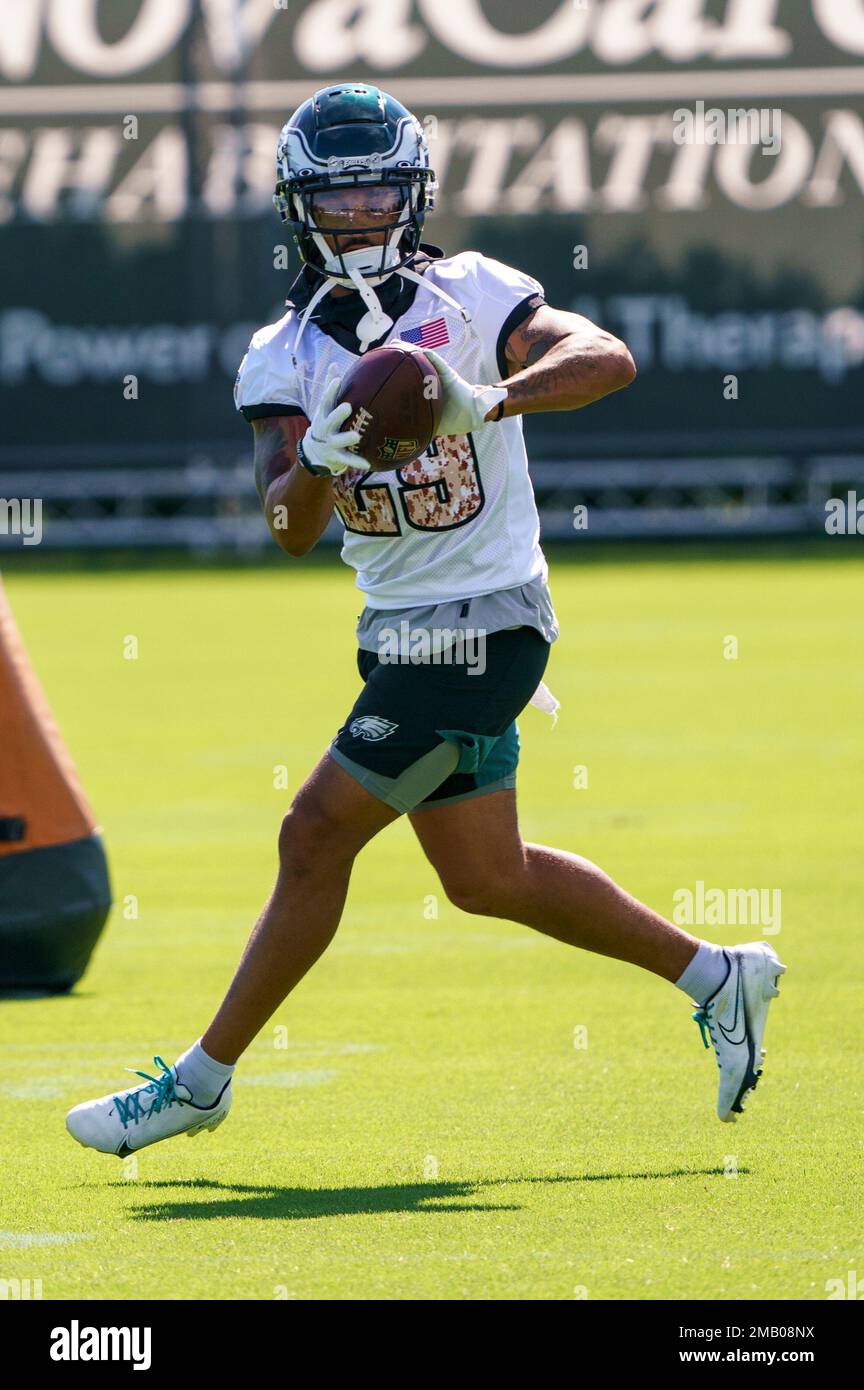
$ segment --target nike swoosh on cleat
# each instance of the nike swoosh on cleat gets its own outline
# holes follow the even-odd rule
[[[732,1028],[728,1030],[717,1020],[718,1027],[726,1040],[730,1045],[742,1045],[747,1039],[746,1019],[741,1008],[742,985],[740,965],[739,963],[736,988],[735,1011]],[[737,1038],[731,1036],[735,1031],[739,1021],[740,1012],[743,1029],[741,1037]]]

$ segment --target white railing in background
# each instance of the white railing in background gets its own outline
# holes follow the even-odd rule
[[[854,491],[864,499],[864,453],[773,456],[540,460],[531,467],[545,539],[582,541],[611,537],[655,537],[825,533],[826,502]],[[147,465],[83,467],[79,465],[7,467],[0,472],[0,554],[23,547],[19,536],[5,533],[3,499],[42,499],[42,547],[54,549],[109,549],[167,547],[203,551],[255,552],[273,544],[261,515],[248,457],[225,463],[199,457],[186,466]],[[341,528],[334,520],[323,539],[337,542]]]

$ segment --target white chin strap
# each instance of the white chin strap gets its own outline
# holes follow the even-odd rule
[[[393,325],[393,320],[384,312],[379,299],[372,287],[384,283],[392,272],[389,268],[399,261],[398,243],[404,230],[400,229],[384,251],[384,274],[373,274],[381,265],[381,246],[358,247],[339,256],[332,252],[321,234],[313,234],[313,239],[322,254],[324,271],[329,281],[358,291],[368,312],[359,320],[356,330],[361,354],[365,352],[369,344],[386,334]]]
[[[296,368],[299,343],[312,312],[322,297],[330,291],[333,283],[356,288],[368,310],[358,322],[356,330],[361,356],[371,343],[384,336],[393,325],[393,319],[385,313],[372,286],[383,283],[394,273],[414,281],[438,297],[459,313],[465,322],[470,322],[470,312],[448,294],[408,267],[364,278],[361,272],[373,270],[380,265],[380,247],[362,247],[343,254],[341,259],[349,276],[333,273],[331,267],[342,268],[340,262],[323,242],[327,255],[324,266],[325,277],[315,291],[300,318],[292,358]],[[385,265],[390,261],[398,261],[398,250],[395,244],[387,247]]]
[[[326,253],[324,268],[325,277],[315,291],[301,316],[292,356],[295,367],[297,348],[310,316],[322,297],[330,291],[334,283],[357,290],[367,308],[356,328],[360,355],[365,352],[370,343],[384,336],[393,325],[393,320],[384,311],[371,285],[383,283],[393,272],[364,278],[360,271],[373,269],[380,264],[380,247],[362,247],[343,254],[341,259],[349,276],[333,273],[334,268],[341,272],[342,265],[316,233],[314,240],[321,243]],[[388,247],[384,263],[398,260],[398,252],[395,247]]]
[[[377,276],[366,279],[359,273],[363,262],[357,263],[350,258],[357,257],[369,259],[369,251],[376,248],[359,248],[343,255],[342,260],[353,284],[365,304],[367,311],[358,322],[356,330],[360,355],[365,352],[369,344],[385,335],[393,325],[393,319],[384,312],[379,299],[371,285],[384,282],[389,276]],[[394,253],[394,259],[398,259],[398,251]],[[390,247],[387,251],[389,257]]]

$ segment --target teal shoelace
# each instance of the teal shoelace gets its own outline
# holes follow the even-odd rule
[[[151,1084],[135,1088],[114,1098],[120,1120],[125,1128],[170,1107],[174,1104],[183,1105],[184,1101],[177,1095],[175,1078],[171,1070],[160,1056],[154,1056],[154,1063],[163,1070],[158,1078],[132,1068],[126,1068]],[[148,1105],[144,1102],[152,1095],[152,1100]]]
[[[694,1021],[696,1021],[699,1027],[702,1040],[705,1048],[708,1049],[713,1038],[711,1038],[709,1017],[707,1007],[703,1005],[695,1012],[691,1016]]]

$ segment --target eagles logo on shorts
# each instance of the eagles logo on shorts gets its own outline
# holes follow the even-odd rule
[[[367,741],[378,741],[387,737],[398,728],[397,724],[378,716],[365,715],[353,720],[349,726],[349,734],[356,738],[361,738]]]

